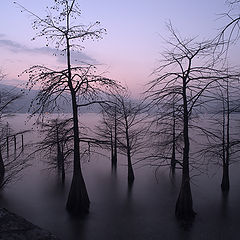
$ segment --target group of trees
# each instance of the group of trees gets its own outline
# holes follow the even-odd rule
[[[122,89],[121,91],[110,92],[107,96],[105,103],[101,105],[102,122],[97,127],[97,136],[106,141],[105,146],[111,149],[111,153],[112,169],[116,170],[117,165],[117,161],[118,151],[127,157],[128,175],[128,181],[130,185],[133,182],[135,177],[134,174],[132,161],[132,157],[137,154],[141,152],[143,147],[141,139],[143,139],[146,134],[146,130],[143,123],[146,116],[143,112],[146,112],[146,106],[142,103],[138,101],[131,98],[130,92],[126,89]]]
[[[62,69],[51,69],[42,65],[34,66],[23,72],[29,75],[29,80],[27,85],[30,89],[37,84],[42,85],[37,97],[33,100],[39,104],[32,104],[33,108],[33,113],[37,113],[44,114],[46,110],[49,111],[59,107],[57,101],[61,98],[65,101],[70,101],[72,109],[73,153],[73,173],[72,182],[66,207],[69,212],[76,214],[88,213],[90,202],[81,169],[80,153],[79,142],[80,144],[79,125],[79,108],[100,102],[100,98],[102,93],[107,91],[107,88],[117,88],[118,84],[113,80],[97,74],[95,66],[86,64],[79,66],[73,65],[71,56],[72,50],[77,50],[81,47],[79,43],[85,39],[89,39],[100,38],[105,29],[99,28],[99,22],[87,26],[80,24],[75,26],[74,21],[75,17],[80,17],[81,13],[77,1],[56,0],[52,10],[54,13],[42,18],[29,11],[21,6],[25,11],[35,18],[33,22],[33,28],[39,29],[37,36],[42,37],[46,37],[48,41],[53,43],[58,50],[62,51],[66,58],[66,66]],[[67,94],[70,98],[66,97]]]
[[[182,38],[169,23],[168,27],[171,35],[167,50],[162,55],[162,61],[154,73],[157,77],[149,83],[149,87],[147,91],[147,96],[153,109],[160,110],[160,115],[153,119],[153,126],[159,126],[159,130],[152,131],[155,136],[165,135],[169,140],[157,142],[157,150],[161,147],[168,149],[169,145],[171,150],[158,159],[159,155],[155,153],[151,154],[151,158],[161,160],[160,165],[170,164],[162,161],[171,159],[171,167],[175,169],[176,163],[182,170],[182,180],[179,195],[176,204],[175,213],[177,218],[185,220],[192,220],[195,215],[193,208],[190,181],[190,166],[195,162],[190,156],[190,144],[192,140],[190,132],[191,129],[200,130],[207,138],[208,142],[208,146],[199,150],[200,155],[215,157],[220,158],[223,171],[221,187],[224,192],[229,191],[229,167],[234,153],[239,151],[235,148],[240,145],[237,138],[230,142],[231,132],[230,134],[231,113],[236,112],[239,107],[235,102],[240,99],[237,93],[240,71],[229,66],[226,52],[229,48],[231,41],[238,39],[239,16],[235,17],[231,16],[231,12],[227,15],[232,21],[224,27],[220,34],[217,38],[207,41],[198,42],[193,38]],[[207,103],[214,103],[218,110],[212,111],[219,124],[214,130],[207,127],[195,126],[193,119],[200,113],[207,108]],[[230,6],[233,8],[240,1],[229,1]],[[226,39],[224,35],[230,28],[230,33]],[[234,39],[231,38],[235,29],[237,32]],[[235,89],[235,93],[229,89],[231,85]],[[176,151],[177,151],[179,159],[176,159]],[[236,98],[232,102],[230,98]],[[222,106],[219,108],[219,101]],[[221,129],[219,135],[219,126]]]
[[[139,124],[142,120],[141,118],[142,106],[132,100],[129,93],[115,81],[96,73],[96,67],[85,63],[79,66],[73,64],[71,56],[72,51],[80,49],[79,41],[90,38],[100,38],[105,29],[98,28],[99,22],[86,26],[82,25],[75,25],[73,20],[81,14],[76,0],[69,1],[65,0],[63,1],[55,1],[55,6],[51,8],[54,13],[42,18],[38,16],[21,6],[21,8],[29,14],[34,17],[33,25],[34,29],[39,29],[37,36],[46,37],[48,41],[53,43],[66,57],[66,66],[61,69],[51,69],[42,65],[33,66],[23,72],[23,74],[28,74],[29,78],[27,86],[30,89],[39,84],[41,88],[36,98],[32,100],[31,108],[32,114],[39,114],[44,117],[44,113],[61,108],[58,103],[66,101],[70,102],[72,107],[71,128],[66,128],[65,122],[57,122],[58,120],[42,124],[46,137],[40,142],[40,149],[49,152],[54,148],[56,156],[55,166],[61,169],[62,173],[62,179],[64,182],[64,164],[66,157],[69,157],[72,149],[73,161],[73,174],[71,186],[66,207],[68,211],[74,214],[83,214],[88,212],[90,202],[81,169],[81,155],[79,145],[81,141],[92,144],[110,147],[111,151],[113,168],[116,168],[117,160],[117,151],[119,150],[127,156],[128,174],[128,180],[131,184],[134,179],[134,175],[132,163],[132,157],[135,152],[139,150],[138,139],[143,132],[142,128],[140,132]],[[103,122],[98,131],[99,138],[95,139],[88,137],[83,137],[79,130],[79,109],[92,105],[97,103],[102,107]],[[70,144],[71,147],[66,147]]]
[[[190,154],[191,137],[190,130],[194,128],[209,136],[216,149],[216,141],[219,141],[219,146],[223,167],[223,176],[222,187],[224,191],[229,189],[229,182],[228,175],[231,147],[236,146],[238,141],[230,141],[230,113],[236,110],[230,102],[230,86],[238,81],[239,73],[234,69],[226,65],[226,58],[222,62],[222,57],[226,44],[229,48],[230,39],[226,42],[224,35],[231,27],[233,31],[238,27],[239,17],[231,18],[231,22],[224,28],[218,37],[213,40],[197,42],[195,38],[182,38],[174,29],[170,23],[168,26],[171,37],[167,49],[162,55],[162,60],[159,67],[155,71],[155,79],[150,81],[146,92],[145,103],[140,103],[132,99],[128,91],[113,80],[98,74],[95,66],[84,63],[77,65],[73,64],[71,56],[73,50],[80,50],[82,40],[100,38],[105,30],[99,27],[99,22],[88,25],[77,24],[74,20],[81,15],[79,7],[76,0],[55,0],[55,5],[51,9],[52,13],[44,17],[40,17],[21,6],[24,11],[34,17],[33,28],[38,31],[37,36],[45,38],[66,56],[66,67],[54,69],[41,65],[35,65],[23,72],[30,77],[26,87],[30,89],[40,84],[40,91],[32,103],[32,113],[40,115],[60,107],[57,103],[67,101],[71,103],[72,111],[70,120],[56,120],[44,125],[46,136],[42,142],[40,148],[52,152],[53,147],[56,158],[55,166],[61,170],[63,182],[65,177],[65,160],[72,158],[73,172],[72,181],[66,206],[67,210],[74,214],[83,214],[88,212],[90,203],[81,168],[81,154],[79,145],[81,141],[102,146],[110,150],[113,170],[117,167],[118,150],[126,155],[128,170],[128,182],[132,183],[135,177],[133,169],[132,156],[143,149],[143,141],[149,132],[154,149],[145,158],[156,161],[160,161],[159,165],[170,165],[172,169],[182,168],[182,178],[180,190],[176,205],[175,214],[179,219],[192,220],[195,215],[193,208],[190,179],[190,165],[192,161]],[[193,121],[213,98],[216,103],[219,98],[222,104],[221,115],[221,136],[213,131],[195,126]],[[97,103],[101,106],[102,122],[97,129],[96,139],[88,137],[82,138],[79,129],[80,109]],[[4,175],[4,169],[0,160],[0,177]],[[144,127],[146,117],[152,120],[148,126]],[[238,4],[238,0],[229,2],[231,6]],[[205,150],[200,152],[206,157],[209,150]],[[145,112],[148,106],[148,114]]]
[[[229,166],[237,161],[238,157],[239,147],[238,131],[237,130],[238,123],[237,116],[239,112],[239,86],[238,79],[237,78],[233,79],[229,79],[224,82],[220,86],[216,86],[215,90],[212,95],[213,106],[209,108],[212,114],[210,119],[208,121],[208,128],[202,133],[207,138],[205,141],[199,152],[200,156],[207,160],[211,158],[214,164],[222,166],[222,172],[223,170],[221,187],[223,192],[228,192],[230,187],[229,176]]]
[[[65,181],[65,175],[66,165],[68,164],[68,160],[72,154],[72,140],[73,138],[72,119],[61,119],[57,118],[42,122],[43,121],[37,122],[40,126],[40,132],[42,136],[43,134],[43,139],[38,143],[36,149],[33,153],[39,152],[43,153],[43,158],[46,159],[50,169],[57,169],[61,176],[61,180],[63,184]]]
[[[175,212],[177,217],[181,219],[192,219],[195,214],[193,210],[191,193],[189,168],[190,164],[190,147],[191,139],[189,134],[190,128],[199,129],[201,127],[192,125],[192,121],[203,108],[205,103],[212,100],[217,85],[221,90],[224,85],[233,79],[238,79],[239,73],[225,67],[221,60],[220,55],[218,55],[217,49],[221,44],[215,41],[195,42],[194,39],[182,39],[169,24],[169,29],[173,39],[169,44],[168,50],[163,53],[161,66],[155,72],[157,78],[150,82],[147,92],[147,97],[155,109],[157,105],[159,109],[170,108],[167,112],[164,112],[160,118],[153,119],[154,123],[157,122],[162,130],[160,132],[166,131],[164,118],[168,117],[167,122],[171,127],[170,134],[172,138],[170,142],[172,150],[170,158],[176,163],[175,155],[177,140],[181,138],[180,157],[183,159],[176,161],[180,164],[182,171],[182,181],[179,196],[176,204],[176,208]],[[174,162],[170,162],[173,168],[175,166]],[[205,128],[201,128],[202,131],[207,132]],[[176,120],[181,120],[178,125]],[[224,108],[223,113],[227,113]]]

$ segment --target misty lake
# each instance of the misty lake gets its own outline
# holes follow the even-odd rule
[[[176,176],[172,177],[168,167],[160,169],[155,176],[155,168],[148,166],[141,163],[134,165],[135,180],[131,190],[128,186],[127,179],[127,170],[125,157],[120,157],[116,174],[112,173],[110,159],[99,155],[95,155],[88,161],[84,161],[82,165],[85,180],[91,202],[89,215],[85,219],[72,218],[65,209],[65,204],[67,199],[71,177],[71,169],[68,170],[65,186],[61,185],[60,179],[55,171],[46,171],[47,167],[40,155],[31,158],[31,166],[22,172],[22,178],[2,191],[0,195],[0,207],[4,207],[20,215],[35,224],[50,231],[62,240],[99,240],[103,239],[118,240],[149,240],[187,239],[192,240],[219,240],[224,239],[235,240],[239,239],[240,230],[239,226],[240,206],[240,164],[236,163],[230,167],[230,192],[228,196],[223,195],[220,188],[221,178],[221,167],[217,168],[213,173],[199,175],[192,178],[192,190],[194,209],[197,213],[195,220],[190,229],[184,230],[175,217],[174,213],[176,200],[179,192],[180,182],[180,171],[176,171]],[[8,121],[17,130],[31,128],[33,120],[24,124],[27,114],[19,114]],[[83,114],[84,121],[93,123],[97,118],[95,114]],[[37,133],[29,133],[24,141],[32,141],[37,137]]]

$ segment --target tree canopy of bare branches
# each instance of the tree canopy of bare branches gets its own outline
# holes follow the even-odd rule
[[[204,41],[198,42],[193,38],[183,38],[173,29],[172,24],[168,25],[171,36],[170,40],[167,41],[168,47],[166,51],[162,53],[162,60],[159,67],[154,72],[156,78],[149,83],[149,87],[147,93],[147,98],[153,107],[159,106],[163,106],[170,103],[174,100],[176,104],[175,113],[181,117],[183,123],[182,132],[183,139],[182,168],[182,181],[179,196],[176,205],[175,213],[178,218],[186,220],[193,219],[195,214],[193,210],[189,170],[189,161],[191,161],[189,156],[190,150],[190,139],[189,135],[190,121],[204,106],[204,102],[207,101],[209,93],[214,90],[214,82],[229,78],[230,73],[223,65],[219,58],[214,58],[214,53],[218,45],[213,41]],[[238,74],[232,73],[238,79]]]
[[[227,12],[220,14],[221,18],[226,19],[227,23],[221,28],[219,33],[216,38],[218,43],[225,43],[222,47],[222,52],[225,53],[229,48],[230,44],[235,43],[239,40],[240,28],[240,24],[239,26],[240,20],[240,1],[238,0],[227,0],[226,3],[228,7],[229,8]]]

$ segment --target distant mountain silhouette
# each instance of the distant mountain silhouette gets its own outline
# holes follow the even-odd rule
[[[39,91],[40,90],[33,90],[29,91],[28,89],[18,88],[20,87],[15,87],[11,85],[0,84],[0,91],[8,92],[14,94],[21,95],[21,97],[9,105],[7,111],[13,113],[29,113],[30,107],[32,101],[37,95]],[[59,109],[54,110],[54,113],[71,113],[71,104],[66,99],[70,99],[69,95],[65,95],[65,99],[66,100],[61,99],[56,103],[59,105]],[[82,108],[80,111],[81,113],[94,112],[99,112],[99,108],[96,104],[91,106]]]
[[[28,113],[31,102],[37,95],[39,91],[40,90],[31,90],[15,87],[11,85],[0,84],[0,91],[10,92],[10,93],[22,95],[20,98],[15,101],[8,107],[7,111],[13,113]],[[58,104],[60,108],[55,110],[54,113],[71,113],[71,111],[70,96],[66,95],[65,94],[64,98],[58,100],[57,104]],[[203,113],[215,113],[221,109],[223,104],[216,101],[211,101],[213,102],[208,102],[201,111]],[[90,106],[81,108],[79,113],[87,113],[91,112],[96,113],[100,111],[99,105],[95,104]],[[236,100],[231,103],[231,106],[240,106],[240,100]],[[154,109],[151,110],[154,112]],[[239,109],[236,111],[239,112]]]

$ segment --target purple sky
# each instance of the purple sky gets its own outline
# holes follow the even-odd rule
[[[200,40],[215,36],[219,27],[223,25],[225,21],[223,19],[217,20],[220,16],[216,15],[227,11],[227,7],[224,0],[204,0],[200,1],[194,0],[170,0],[166,1],[154,0],[123,0],[119,1],[115,0],[79,0],[82,12],[81,22],[86,24],[98,20],[101,22],[101,26],[107,29],[107,33],[102,40],[84,42],[85,49],[80,53],[76,53],[76,57],[83,59],[84,61],[95,62],[100,65],[101,71],[106,71],[108,76],[127,84],[134,93],[143,91],[143,85],[153,77],[150,75],[156,66],[160,57],[160,53],[163,48],[163,41],[160,36],[167,38],[168,34],[165,23],[170,20],[183,36],[190,37],[198,36]],[[52,66],[60,66],[64,61],[61,57],[52,57],[52,50],[44,47],[44,40],[30,41],[34,36],[34,32],[31,27],[31,18],[25,13],[21,13],[19,8],[13,4],[13,0],[1,0],[0,31],[0,46],[1,50],[0,67],[7,76],[5,83],[20,83],[25,80],[24,77],[19,79],[17,75],[26,68],[34,64],[44,64]],[[45,7],[52,4],[53,0],[43,0],[39,1],[27,0],[19,0],[18,2],[39,15],[44,17],[45,11]]]

